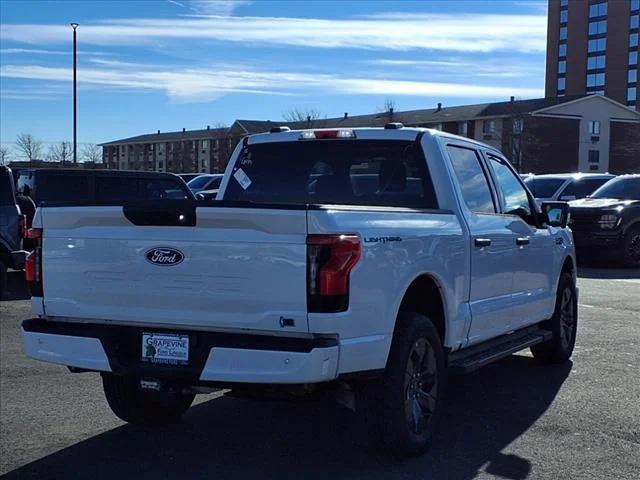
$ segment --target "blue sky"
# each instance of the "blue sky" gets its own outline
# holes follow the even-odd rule
[[[45,2],[0,0],[0,142],[11,149],[17,133],[30,133],[46,143],[72,139],[72,50],[70,21],[78,21],[79,143],[96,143],[156,131],[204,128],[208,125],[230,124],[236,118],[276,120],[292,108],[318,110],[326,117],[374,112],[391,98],[399,110],[434,107],[438,102],[448,105],[506,100],[511,96],[529,98],[543,95],[546,33],[546,0],[453,1],[329,1],[200,1],[178,0]]]

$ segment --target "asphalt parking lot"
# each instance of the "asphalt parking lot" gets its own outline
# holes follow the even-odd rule
[[[583,269],[580,274],[580,323],[578,341],[572,363],[554,367],[538,367],[528,353],[514,355],[471,375],[451,379],[446,410],[436,446],[424,457],[398,462],[372,449],[361,436],[352,412],[325,401],[284,402],[243,400],[226,396],[201,396],[180,424],[160,429],[144,429],[126,425],[113,415],[105,402],[98,374],[70,374],[66,368],[25,359],[22,353],[19,323],[31,313],[16,272],[9,275],[12,288],[8,300],[0,303],[0,472],[6,479],[157,479],[170,478],[193,479],[439,479],[503,478],[510,479],[638,479],[640,463],[640,273],[629,270]]]

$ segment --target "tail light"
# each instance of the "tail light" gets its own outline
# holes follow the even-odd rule
[[[34,249],[27,257],[25,265],[25,277],[28,283],[30,292],[32,296],[40,297],[43,296],[42,269],[42,242],[43,230],[40,228],[32,228],[27,231],[26,238],[32,239],[34,242]]]
[[[307,235],[307,255],[308,275],[307,282],[308,312],[338,312],[347,310],[349,302],[349,279],[351,271],[361,257],[361,248],[359,236],[351,234],[330,235]]]
[[[28,231],[27,222],[27,216],[23,214],[21,215],[20,216],[20,221],[19,225],[20,231],[20,237],[22,238],[26,238],[27,236],[27,229]]]

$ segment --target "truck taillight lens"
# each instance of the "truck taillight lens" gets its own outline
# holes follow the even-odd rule
[[[335,312],[344,311],[348,308],[349,298],[349,279],[351,271],[361,257],[361,247],[359,237],[353,234],[336,234],[324,235],[307,235],[307,264],[308,276],[307,280],[308,306],[309,312]]]
[[[26,238],[32,239],[34,242],[34,249],[27,257],[25,265],[25,277],[28,283],[31,295],[39,297],[43,296],[42,271],[42,241],[43,231],[39,228],[32,228],[27,231]]]

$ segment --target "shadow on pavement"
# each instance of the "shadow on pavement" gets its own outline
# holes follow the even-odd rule
[[[548,367],[537,366],[531,357],[512,356],[471,375],[451,379],[446,406],[436,443],[428,455],[404,461],[397,461],[373,449],[358,429],[355,417],[351,412],[325,402],[286,402],[254,401],[223,397],[200,404],[191,409],[180,424],[162,429],[145,429],[126,425],[88,439],[8,473],[6,479],[46,479],[71,478],[78,479],[135,478],[139,480],[168,478],[255,479],[322,479],[363,478],[368,480],[410,478],[473,479],[480,470],[511,480],[523,479],[530,474],[531,464],[526,458],[502,453],[503,449],[531,427],[549,407],[571,370],[571,363]]]
[[[640,269],[634,269],[630,268],[628,269],[606,268],[594,268],[578,267],[578,278],[605,279],[640,279]]]
[[[0,301],[26,300],[30,298],[27,285],[23,271],[19,271],[9,270],[7,273],[7,290],[4,296]]]

